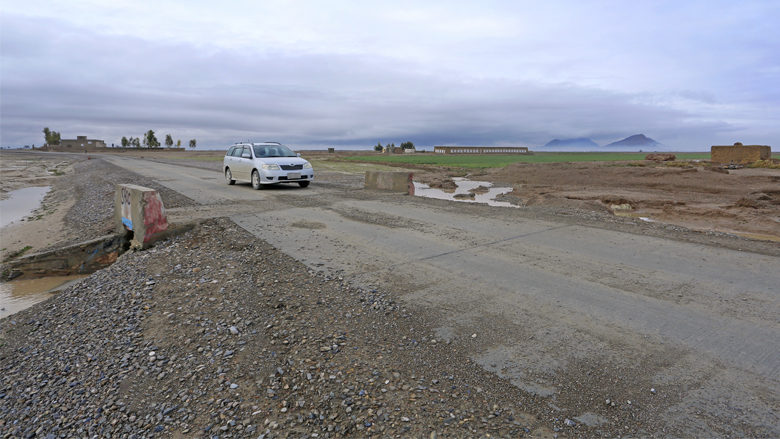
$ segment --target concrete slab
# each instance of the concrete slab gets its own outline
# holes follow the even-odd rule
[[[414,195],[413,173],[401,171],[366,171],[364,189],[384,190],[407,193],[410,195]]]

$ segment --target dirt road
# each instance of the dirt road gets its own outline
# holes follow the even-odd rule
[[[638,404],[656,412],[661,423],[695,435],[709,436],[733,432],[739,423],[770,436],[780,435],[780,305],[779,258],[750,251],[750,241],[738,241],[745,251],[692,244],[673,239],[607,230],[563,217],[559,221],[533,218],[520,209],[467,205],[314,185],[306,189],[289,186],[254,192],[248,185],[227,186],[218,172],[126,158],[108,158],[113,163],[146,176],[204,205],[170,212],[176,218],[230,215],[238,225],[317,270],[327,270],[359,285],[396,291],[411,305],[427,308],[440,339],[469,346],[474,360],[523,389],[545,398],[568,417],[588,415],[599,404]]]

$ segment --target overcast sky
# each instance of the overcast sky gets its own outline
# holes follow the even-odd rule
[[[111,143],[153,129],[162,142],[167,133],[186,144],[195,137],[200,148],[221,148],[237,141],[280,141],[294,148],[365,147],[388,142],[412,141],[417,145],[542,145],[555,138],[588,137],[602,145],[640,132],[676,150],[708,150],[712,144],[768,144],[780,151],[780,1],[661,1],[364,1],[198,1],[80,0],[58,1],[4,0],[0,17],[0,146],[42,145],[44,125],[66,138],[84,135]]]

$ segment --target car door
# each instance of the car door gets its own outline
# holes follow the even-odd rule
[[[248,153],[251,157],[251,153],[248,147],[244,146],[236,149],[236,155],[234,158],[237,165],[237,170],[241,175],[240,179],[244,181],[251,181],[251,176],[252,162],[251,158],[243,158],[243,155]]]
[[[232,174],[234,179],[235,177],[234,160],[233,153],[236,148],[234,147],[230,147],[226,153],[226,154],[223,161],[223,166],[230,169]]]

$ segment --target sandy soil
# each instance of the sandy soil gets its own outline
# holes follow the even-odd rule
[[[22,221],[17,221],[0,229],[0,262],[28,246],[31,247],[29,252],[43,249],[63,239],[64,217],[75,202],[75,196],[66,185],[59,184],[67,175],[72,174],[75,160],[56,156],[45,156],[14,153],[2,153],[0,163],[0,197],[7,198],[9,192],[26,187],[51,186],[52,188],[45,197],[41,205]]]
[[[74,160],[59,156],[44,156],[40,154],[31,154],[3,152],[0,157],[0,199],[8,198],[8,192],[26,187],[43,186],[51,186],[56,179],[57,175],[65,174],[71,172]]]

